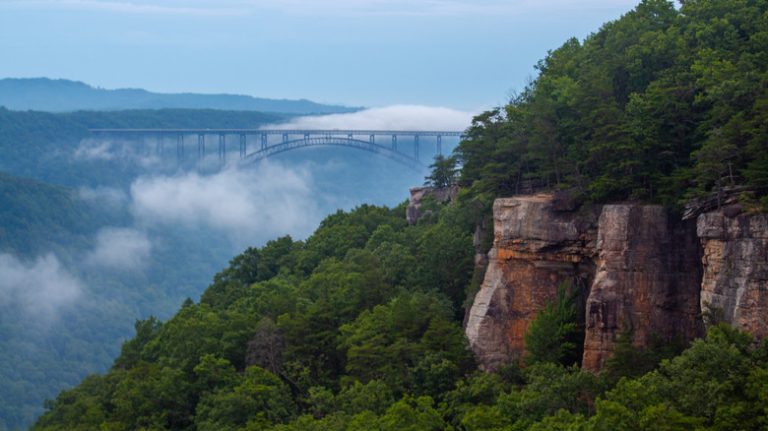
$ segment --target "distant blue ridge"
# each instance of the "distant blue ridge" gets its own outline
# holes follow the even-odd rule
[[[363,108],[321,104],[305,99],[295,100],[258,98],[245,95],[181,93],[174,94],[156,93],[141,89],[108,89],[96,88],[82,82],[62,79],[36,78],[0,78],[0,105],[12,110],[31,110],[53,112],[66,112],[82,110],[111,111],[133,109],[161,109],[165,108],[206,109],[272,112],[299,115],[326,114],[355,112]]]

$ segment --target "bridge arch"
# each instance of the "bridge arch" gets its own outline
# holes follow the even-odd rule
[[[284,141],[277,144],[270,145],[257,151],[247,154],[240,164],[252,164],[277,154],[298,149],[319,146],[338,146],[362,150],[374,153],[390,159],[415,170],[419,170],[423,169],[425,165],[416,158],[400,152],[393,148],[372,142],[351,137],[346,137],[329,135],[325,136],[306,137]]]

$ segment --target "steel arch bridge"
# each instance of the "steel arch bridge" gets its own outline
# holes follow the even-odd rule
[[[424,167],[420,159],[420,146],[434,144],[435,154],[442,154],[443,137],[452,137],[461,138],[463,132],[446,130],[428,131],[400,130],[345,130],[333,129],[329,130],[279,129],[116,129],[90,129],[91,134],[96,137],[106,137],[137,141],[155,140],[155,153],[159,155],[164,154],[164,147],[171,139],[175,141],[177,157],[181,160],[185,158],[186,149],[185,140],[197,137],[197,158],[201,159],[207,156],[206,145],[211,137],[218,138],[218,156],[221,161],[225,161],[232,143],[232,138],[238,137],[240,163],[244,165],[252,164],[277,154],[308,147],[333,146],[352,148],[367,151],[385,157],[412,168]],[[412,147],[412,155],[398,147],[398,141],[410,140],[406,148]],[[256,149],[249,151],[249,137],[252,144],[256,140]]]
[[[261,149],[245,156],[241,163],[246,164],[254,163],[280,153],[302,148],[321,146],[337,146],[357,149],[371,152],[385,157],[412,168],[417,169],[422,165],[419,159],[413,156],[408,155],[395,149],[368,141],[353,138],[336,136],[320,136],[289,140]]]

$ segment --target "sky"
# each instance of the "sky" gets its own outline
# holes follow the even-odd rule
[[[41,77],[75,79],[102,88],[141,88],[161,92],[233,93],[272,98],[305,98],[320,102],[370,107],[397,105],[424,105],[476,111],[503,104],[535,75],[535,63],[570,37],[583,38],[634,7],[635,0],[159,0],[0,0],[0,77]]]

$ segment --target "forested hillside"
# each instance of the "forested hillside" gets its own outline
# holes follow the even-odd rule
[[[414,226],[405,225],[403,206],[394,209],[366,206],[329,216],[306,242],[284,237],[235,257],[197,302],[188,300],[173,318],[164,323],[152,318],[136,323],[136,337],[125,343],[109,374],[89,376],[79,387],[61,393],[35,425],[36,430],[145,429],[194,430],[641,430],[761,430],[768,425],[768,345],[710,318],[710,333],[688,346],[657,344],[641,352],[624,337],[618,340],[615,353],[600,376],[581,371],[572,354],[581,333],[576,305],[565,291],[536,318],[526,336],[526,357],[493,373],[478,372],[461,329],[467,298],[471,296],[482,271],[473,266],[472,232],[486,219],[492,198],[538,189],[567,189],[575,196],[595,202],[638,201],[679,205],[691,197],[741,186],[745,205],[763,206],[768,172],[766,121],[768,49],[768,2],[759,0],[687,0],[678,8],[662,0],[646,0],[631,12],[582,41],[570,40],[539,63],[540,76],[506,106],[478,116],[456,153],[463,190],[453,205],[425,204],[430,213]]]
[[[193,150],[181,164],[174,152],[163,159],[138,151],[124,156],[109,140],[93,139],[88,127],[255,128],[288,118],[283,114],[181,109],[59,113],[21,112],[0,108],[0,365],[0,431],[27,428],[43,411],[43,400],[54,397],[61,389],[75,386],[87,374],[106,371],[118,353],[122,341],[132,335],[134,320],[152,315],[166,320],[187,297],[198,298],[212,277],[248,241],[260,245],[271,237],[290,233],[308,235],[323,216],[339,208],[348,208],[364,199],[384,203],[398,202],[404,189],[420,180],[420,174],[358,150],[318,149],[282,154],[267,165],[238,170],[220,164],[215,154],[199,162]],[[194,211],[167,200],[141,201],[157,190],[177,197],[181,188],[195,192],[184,195]],[[210,200],[224,198],[235,205],[212,215]],[[151,206],[148,213],[136,213],[140,201]],[[240,217],[231,218],[231,208],[238,210]],[[153,149],[155,140],[144,146]],[[57,288],[67,293],[62,298]]]
[[[541,75],[504,107],[477,116],[457,154],[463,163],[462,183],[478,193],[508,196],[530,187],[569,188],[593,201],[635,200],[675,204],[695,195],[734,186],[746,186],[762,197],[768,185],[768,69],[768,2],[757,0],[707,0],[685,1],[678,9],[664,0],[647,0],[619,20],[605,24],[602,29],[582,42],[572,38],[536,65]]]
[[[16,175],[41,179],[52,183],[73,186],[91,185],[96,186],[123,185],[138,174],[140,167],[127,165],[121,159],[107,163],[103,160],[73,160],[76,151],[82,140],[90,137],[89,128],[257,128],[267,124],[285,121],[289,115],[258,112],[178,109],[111,111],[81,111],[57,114],[32,111],[13,111],[0,107],[0,171]]]
[[[286,117],[282,115],[251,112],[169,110],[151,111],[50,113],[9,111],[0,107],[0,430],[26,427],[41,413],[43,400],[53,397],[61,388],[73,386],[87,374],[106,369],[118,352],[121,339],[130,335],[135,316],[168,315],[188,296],[197,296],[209,278],[233,252],[226,240],[209,231],[197,229],[192,236],[187,228],[166,229],[152,233],[161,246],[152,246],[153,259],[142,262],[141,270],[132,272],[117,270],[99,264],[93,254],[101,244],[119,242],[147,248],[142,235],[133,235],[131,214],[122,197],[133,180],[147,169],[123,160],[76,160],[74,154],[91,127],[257,127]]]
[[[568,338],[576,328],[567,298],[541,316],[528,335],[531,348],[525,369],[514,363],[491,375],[476,370],[461,328],[464,289],[472,280],[472,244],[468,231],[467,208],[456,205],[445,209],[430,203],[431,216],[410,227],[403,222],[403,206],[393,209],[366,206],[328,217],[305,243],[283,237],[233,258],[228,268],[218,274],[198,303],[189,300],[173,318],[164,323],[152,318],[136,324],[136,337],[125,343],[109,374],[89,376],[79,387],[61,394],[33,428],[37,430],[143,429],[196,430],[519,430],[611,430],[760,429],[767,424],[768,344],[755,345],[750,337],[726,326],[717,327],[679,356],[652,371],[661,359],[676,354],[675,347],[661,345],[640,352],[624,341],[606,370],[599,378],[570,363]]]

